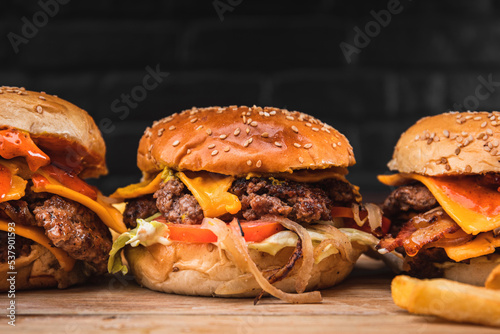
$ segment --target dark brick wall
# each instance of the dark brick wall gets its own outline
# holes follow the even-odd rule
[[[299,110],[317,116],[345,133],[354,147],[358,163],[352,170],[350,178],[368,193],[384,190],[375,179],[376,173],[384,173],[394,145],[402,131],[422,116],[440,113],[455,108],[497,109],[500,104],[500,4],[492,0],[424,1],[336,1],[320,0],[302,1],[222,0],[218,1],[130,0],[73,1],[63,0],[19,1],[3,0],[0,16],[0,83],[6,85],[17,85],[58,95],[86,109],[100,123],[109,125],[103,131],[108,147],[109,176],[95,182],[107,193],[140,177],[134,160],[138,141],[145,127],[154,120],[192,106],[243,104],[269,105]],[[148,67],[166,72],[160,83],[125,113],[117,108],[124,93],[132,96],[143,83]],[[356,47],[357,28],[364,32],[366,27],[374,29],[368,40],[348,62],[340,47],[342,41]],[[33,23],[37,18],[39,25],[29,38],[23,35],[27,21]],[[15,48],[8,39],[13,33],[26,39]],[[397,5],[398,11],[387,18],[381,11]],[[488,95],[475,96],[477,87],[489,81],[494,83],[480,89]],[[375,24],[374,12],[388,24]],[[213,5],[228,6],[222,15]],[[50,9],[45,21],[42,6]]]

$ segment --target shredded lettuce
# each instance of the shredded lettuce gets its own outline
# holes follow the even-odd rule
[[[153,220],[147,221],[155,218],[151,218],[145,219],[137,219],[137,227],[120,235],[113,244],[108,262],[108,271],[113,274],[119,272],[126,274],[128,271],[127,267],[122,263],[121,254],[121,250],[127,245],[134,247],[141,245],[148,246],[158,243],[165,245],[172,243],[168,238],[169,231],[167,225]]]

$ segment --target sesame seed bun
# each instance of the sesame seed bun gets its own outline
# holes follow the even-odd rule
[[[74,164],[81,168],[80,177],[96,177],[107,174],[107,168],[105,162],[105,144],[100,132],[94,121],[87,112],[64,100],[50,94],[27,91],[23,88],[9,87],[0,87],[0,128],[13,128],[29,132],[32,139],[42,150],[50,156],[58,155],[64,158],[68,165]]]
[[[347,167],[355,164],[352,148],[347,139],[335,129],[311,116],[296,111],[292,112],[272,107],[244,107],[231,106],[225,107],[193,108],[155,122],[152,127],[147,129],[139,144],[138,155],[138,166],[144,173],[153,173],[168,167],[178,170],[206,171],[235,176],[251,173],[266,173],[289,172],[301,169],[323,169],[333,167]]]
[[[451,112],[434,116],[422,118],[405,132],[401,136],[396,145],[392,160],[387,164],[391,170],[407,173],[416,173],[430,176],[472,174],[481,174],[489,172],[500,173],[500,132],[497,128],[500,124],[500,112]]]

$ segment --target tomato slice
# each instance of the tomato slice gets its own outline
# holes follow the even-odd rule
[[[333,207],[331,211],[333,217],[339,217],[348,218],[344,220],[345,227],[350,228],[354,228],[360,230],[364,232],[371,233],[377,236],[383,236],[389,232],[391,224],[391,222],[387,217],[382,216],[382,225],[379,231],[372,231],[368,221],[361,226],[358,225],[354,220],[354,214],[351,208],[343,207]],[[367,215],[367,211],[362,210],[359,214],[360,219],[363,220]]]
[[[211,230],[201,227],[201,225],[175,224],[171,223],[167,223],[164,217],[159,217],[154,220],[165,223],[169,228],[170,233],[169,238],[170,240],[175,241],[195,243],[211,243],[217,241],[217,237]],[[280,231],[284,230],[283,226],[276,222],[251,221],[253,222],[241,222],[240,224],[242,228],[245,240],[248,242],[260,242]]]

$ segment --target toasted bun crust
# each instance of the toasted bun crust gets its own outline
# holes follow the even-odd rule
[[[45,247],[36,244],[32,245],[30,254],[16,259],[15,271],[18,273],[15,276],[15,290],[21,290],[58,287],[59,288],[64,288],[84,282],[92,273],[85,266],[81,261],[78,261],[72,271],[68,272],[61,269],[57,260]],[[6,273],[11,271],[7,263],[0,263],[0,292],[9,291],[10,287],[10,283],[7,279],[12,276]]]
[[[442,175],[481,174],[489,172],[500,173],[500,131],[497,127],[500,123],[500,112],[452,112],[423,118],[402,134],[395,148],[392,160],[387,164],[391,170],[407,173],[415,173],[432,176]]]
[[[487,278],[494,268],[500,264],[500,254],[492,254],[471,259],[468,264],[463,262],[455,263],[448,262],[444,264],[435,264],[438,268],[442,268],[443,272],[443,277],[452,280],[468,284],[479,286],[484,286]]]
[[[175,242],[168,246],[158,244],[148,247],[127,247],[125,254],[131,270],[139,284],[153,290],[186,295],[230,297],[255,297],[262,291],[251,274],[241,272],[231,260],[231,255],[212,244],[192,244]],[[340,254],[334,254],[314,265],[312,276],[307,287],[307,291],[328,288],[342,281],[351,271],[354,264],[342,258]],[[275,256],[265,253],[250,249],[250,255],[261,271],[277,269],[285,265],[293,251],[291,246],[278,252]],[[287,292],[295,292],[295,280],[300,263],[292,270],[287,277],[275,284],[277,288]],[[353,244],[357,259],[365,248],[356,244]]]
[[[56,154],[66,158],[68,164],[75,164],[83,168],[80,173],[80,177],[97,177],[107,173],[107,168],[105,162],[105,144],[100,131],[92,118],[87,112],[64,100],[50,94],[27,91],[23,88],[9,87],[0,87],[0,128],[13,128],[29,132],[31,137],[40,148],[50,156]]]
[[[298,169],[323,169],[331,167],[347,167],[355,164],[352,148],[346,138],[335,129],[306,114],[268,107],[230,107],[193,108],[165,118],[154,123],[152,127],[147,129],[139,144],[138,155],[138,166],[144,173],[153,173],[168,167],[178,170],[206,171],[229,175],[244,175],[252,172],[261,173],[291,172]]]

